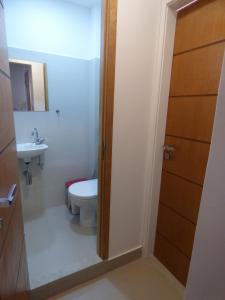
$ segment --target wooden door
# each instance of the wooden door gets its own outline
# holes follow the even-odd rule
[[[165,144],[169,145],[165,154],[162,173],[160,199],[155,246],[155,255],[184,285],[186,284],[191,256],[203,184],[210,146],[217,97],[225,45],[225,0],[205,0],[198,2],[178,13],[175,41],[167,121]]]
[[[4,16],[3,4],[0,0],[0,300],[24,300],[28,299],[28,287],[29,289],[26,255],[24,243],[24,233],[22,216],[20,191],[19,187],[18,164],[16,152],[15,133],[13,121],[12,100],[11,86],[7,53],[7,48],[5,35]],[[11,205],[5,200],[3,204],[3,198],[7,198],[11,188],[13,192]]]

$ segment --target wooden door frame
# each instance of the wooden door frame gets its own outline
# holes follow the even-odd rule
[[[97,242],[97,251],[99,256],[103,259],[108,259],[109,251],[109,235],[110,213],[111,178],[112,152],[113,121],[114,97],[115,73],[116,43],[117,15],[117,0],[103,0],[102,11],[102,22],[101,67],[100,92],[100,120],[99,143],[99,157],[98,180],[99,199],[98,204],[98,219]]]
[[[154,251],[155,238],[158,212],[160,190],[163,159],[163,148],[165,136],[168,104],[170,84],[174,45],[176,25],[177,15],[177,10],[198,1],[199,0],[162,0],[160,28],[159,38],[157,44],[157,57],[153,71],[154,75],[153,77],[152,104],[149,118],[152,122],[153,125],[151,130],[149,130],[148,143],[148,150],[149,156],[147,164],[145,187],[145,210],[143,225],[143,242],[144,256],[151,256]]]

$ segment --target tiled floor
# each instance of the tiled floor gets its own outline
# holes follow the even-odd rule
[[[184,289],[162,266],[154,259],[140,259],[125,266],[115,270],[97,279],[59,296],[48,300],[182,300],[183,298]]]
[[[82,229],[79,225],[79,216],[75,217],[69,213],[65,205],[47,209],[42,216],[32,221],[25,223],[25,235],[28,260],[28,264],[31,289],[35,288],[63,277],[101,261],[96,252],[96,230],[92,229]]]

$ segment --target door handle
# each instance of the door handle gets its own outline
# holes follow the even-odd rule
[[[166,145],[168,144],[164,145],[164,159],[167,160],[172,160],[174,157],[175,147],[172,145]]]
[[[15,198],[15,197],[17,190],[17,185],[15,184],[13,184],[10,188],[8,193],[6,197],[4,197],[0,198],[0,208],[3,207],[10,207],[12,204]]]

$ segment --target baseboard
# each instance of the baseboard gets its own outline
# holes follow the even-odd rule
[[[96,278],[97,277],[115,269],[139,258],[142,256],[142,247],[141,247],[111,259],[104,261],[92,266],[60,279],[30,291],[30,300],[45,300],[56,295],[73,288],[79,285]]]

